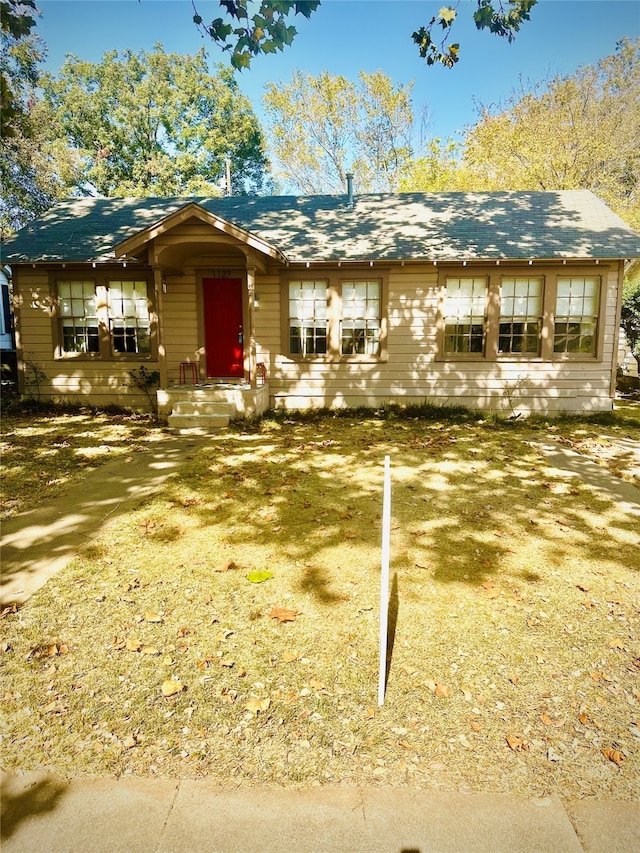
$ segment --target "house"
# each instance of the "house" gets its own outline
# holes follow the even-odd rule
[[[327,407],[429,402],[517,412],[592,412],[612,409],[624,261],[640,257],[640,237],[589,191],[371,194],[354,197],[351,190],[344,196],[108,199],[84,198],[59,203],[6,243],[4,260],[13,272],[18,357],[22,374],[37,365],[47,376],[41,390],[50,399],[143,408],[149,402],[130,382],[129,372],[142,366],[159,373],[158,403],[161,415],[180,427],[207,415],[213,424],[224,400],[229,413],[242,417],[273,407]]]

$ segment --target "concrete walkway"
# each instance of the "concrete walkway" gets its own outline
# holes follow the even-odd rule
[[[453,853],[636,853],[640,848],[640,805],[631,803],[561,802],[556,796],[535,800],[508,794],[428,792],[405,789],[319,787],[299,791],[260,787],[223,790],[203,780],[137,779],[103,779],[69,784],[50,776],[32,774],[22,778],[4,777],[2,792],[2,853]]]
[[[70,782],[42,773],[2,777],[0,829],[3,853],[237,853],[437,853],[617,853],[640,852],[640,803],[564,801],[554,795],[537,801],[510,794],[444,792],[407,789],[312,788],[301,791],[258,787],[223,790],[205,780],[111,778]],[[23,602],[61,568],[112,519],[160,487],[205,438],[167,437],[140,454],[103,466],[70,488],[51,505],[40,507],[4,523],[2,539],[2,603]],[[580,476],[589,486],[615,500],[625,512],[640,516],[640,491],[565,447],[551,443],[539,446],[550,465],[569,476]]]
[[[137,504],[146,496],[161,488],[167,478],[177,471],[182,463],[206,438],[201,437],[165,435],[159,440],[149,444],[146,449],[101,466],[72,483],[52,501],[3,522],[0,540],[1,557],[0,605],[21,604],[73,559],[80,548],[95,539],[107,523]]]

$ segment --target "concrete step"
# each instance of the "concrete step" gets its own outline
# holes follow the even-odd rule
[[[225,415],[232,419],[235,415],[236,411],[234,403],[221,401],[193,400],[178,400],[173,407],[173,415],[192,415],[196,414],[203,415]]]
[[[228,427],[231,419],[228,414],[206,414],[194,413],[192,414],[171,414],[168,418],[168,426],[173,429],[185,430],[200,430],[206,432],[210,432]]]

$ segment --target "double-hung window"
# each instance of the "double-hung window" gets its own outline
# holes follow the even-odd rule
[[[586,265],[570,268],[565,264],[544,264],[532,261],[526,265],[499,263],[478,265],[477,271],[471,264],[439,269],[438,357],[444,360],[473,360],[504,361],[529,359],[547,361],[582,360],[596,357],[599,351],[601,316],[604,306],[601,294],[606,269]]]
[[[94,278],[71,278],[57,279],[55,283],[56,302],[57,351],[60,356],[86,356],[104,358],[132,355],[151,357],[152,351],[152,316],[150,304],[148,282],[141,277],[134,280],[109,275],[108,270],[105,275]]]
[[[483,277],[451,277],[446,279],[446,290],[443,309],[444,321],[444,353],[449,354],[483,354],[484,348],[486,323],[487,279]]]
[[[302,279],[290,280],[287,284],[288,317],[287,324],[287,343],[289,355],[295,357],[364,357],[377,358],[381,356],[384,334],[382,280],[368,277],[343,279],[333,271],[324,279]]]
[[[502,279],[500,290],[500,306],[498,354],[509,354],[538,355],[540,347],[542,315],[543,277],[514,277]]]
[[[62,350],[66,353],[100,353],[97,308],[95,281],[58,281],[58,291],[59,313],[61,320],[61,342]]]
[[[112,348],[115,353],[139,353],[146,354],[150,353],[150,320],[147,296],[147,281],[108,281],[108,301]]]
[[[328,316],[327,304],[328,286],[325,281],[293,281],[289,283],[289,337],[291,354],[305,356],[326,354],[327,350]]]
[[[553,342],[554,353],[595,354],[598,311],[599,278],[595,276],[587,277],[573,277],[563,276],[558,278],[555,311],[555,320]]]
[[[380,281],[349,281],[342,282],[341,291],[342,310],[341,331],[341,351],[343,355],[353,355],[357,354],[372,355],[378,355],[380,344]]]

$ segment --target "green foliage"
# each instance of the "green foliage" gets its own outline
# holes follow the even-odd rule
[[[640,40],[622,39],[614,54],[567,77],[556,77],[532,90],[523,86],[512,94],[506,105],[493,110],[483,109],[480,121],[465,136],[463,162],[466,190],[546,190],[591,189],[634,228],[640,229],[640,49]]]
[[[160,383],[160,373],[156,370],[151,371],[142,364],[139,368],[133,369],[128,372],[131,385],[145,394],[155,415],[157,415],[157,397],[155,393]]]
[[[636,356],[640,355],[640,271],[634,281],[630,278],[625,278],[623,288],[622,306],[621,315],[621,325],[624,330],[631,349]]]
[[[47,209],[55,199],[68,194],[69,177],[73,172],[73,163],[64,146],[57,137],[55,123],[36,93],[40,77],[40,64],[45,54],[45,46],[33,30],[39,13],[33,0],[10,0],[0,3],[0,114],[2,128],[0,143],[0,182],[2,189],[0,200],[0,233],[3,238],[22,226],[31,218]]]
[[[80,190],[97,192],[106,196],[195,195],[220,195],[227,155],[231,158],[232,190],[234,194],[256,193],[264,188],[266,163],[262,133],[250,103],[240,92],[231,70],[218,64],[214,73],[209,72],[204,48],[194,55],[167,54],[160,43],[151,52],[111,51],[98,63],[90,63],[69,55],[56,78],[48,77],[44,85],[45,95],[67,143],[81,158],[83,166]]]
[[[380,71],[369,74],[361,71],[357,84],[325,71],[316,77],[294,70],[290,84],[279,82],[268,85],[264,103],[269,117],[273,151],[280,176],[302,193],[343,192],[346,187],[346,172],[353,171],[358,191],[395,191],[413,153],[410,140],[413,121],[411,98],[412,85],[395,87],[389,77]]]
[[[300,14],[307,18],[320,6],[320,0],[297,2],[293,0],[261,0],[258,11],[254,12],[249,3],[232,0],[218,0],[227,18],[218,17],[206,25],[193,0],[194,15],[193,21],[203,34],[208,36],[225,51],[229,52],[231,65],[238,69],[250,68],[252,59],[257,55],[281,51],[292,42],[297,32],[296,27],[286,24],[290,17]],[[430,66],[439,63],[451,68],[457,63],[460,45],[456,43],[446,44],[458,13],[450,5],[440,9],[427,26],[421,26],[412,36],[421,56]],[[512,42],[522,23],[530,19],[529,12],[538,0],[477,0],[477,8],[473,16],[478,29],[485,29]],[[440,27],[444,32],[440,40],[433,37],[434,28]]]
[[[308,19],[320,4],[320,0],[306,0],[295,2],[295,0],[262,0],[258,10],[253,15],[248,2],[234,2],[234,0],[220,0],[220,5],[224,10],[230,23],[222,18],[215,18],[209,25],[205,24],[194,3],[194,23],[225,51],[231,54],[230,64],[237,69],[249,68],[253,57],[261,53],[266,54],[281,51],[292,42],[297,32],[296,28],[286,23],[289,16],[300,14]]]
[[[38,82],[38,67],[44,56],[42,41],[32,31],[36,24],[36,16],[40,14],[35,5],[35,0],[3,0],[0,4],[0,113],[2,137],[6,139],[19,131],[24,133],[28,127],[29,119],[27,100]]]

